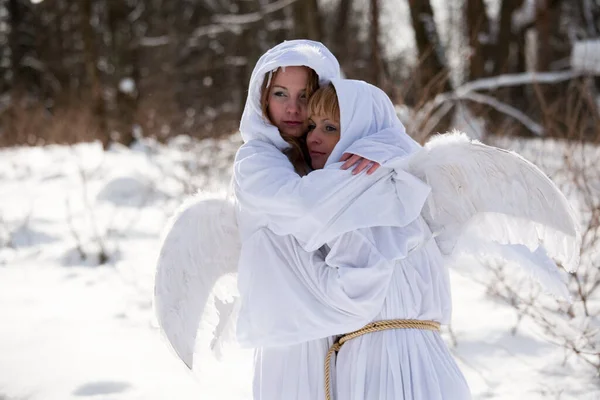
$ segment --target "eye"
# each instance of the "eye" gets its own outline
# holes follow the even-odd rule
[[[273,95],[277,97],[284,97],[287,95],[282,91],[276,91],[272,93],[274,94]]]
[[[315,129],[316,127],[317,126],[313,123],[309,123],[308,126],[308,132],[309,132]]]
[[[327,132],[333,132],[337,131],[337,128],[335,126],[331,125],[326,125],[326,127],[325,128]]]

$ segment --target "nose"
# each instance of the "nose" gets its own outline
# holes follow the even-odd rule
[[[302,105],[300,101],[292,99],[290,99],[286,104],[286,111],[291,114],[300,114]]]
[[[308,133],[307,138],[307,144],[320,144],[322,141],[322,139],[316,128],[314,129]]]

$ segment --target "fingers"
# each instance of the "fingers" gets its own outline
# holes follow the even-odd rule
[[[352,172],[353,175],[357,175],[358,174],[367,168],[371,162],[371,161],[367,159],[363,159],[360,162]]]
[[[373,163],[373,164],[369,169],[367,172],[367,175],[370,175],[374,173],[380,166],[381,165],[377,163]]]
[[[342,165],[341,169],[345,170],[350,168],[352,166],[358,162],[363,158],[357,155],[351,155],[351,157]]]
[[[340,161],[346,161],[341,167],[341,169],[346,170],[355,165],[357,165],[352,172],[353,175],[357,175],[366,169],[370,166],[371,167],[367,170],[367,174],[370,175],[374,173],[380,166],[380,164],[373,162],[358,155],[353,154],[349,153],[344,153],[340,159]]]

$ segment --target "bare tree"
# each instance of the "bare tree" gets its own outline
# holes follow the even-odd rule
[[[380,23],[379,25],[380,7],[379,0],[370,0],[370,39],[372,63],[371,67],[372,71],[372,83],[380,88],[384,88],[382,51],[379,40],[380,34]]]
[[[570,45],[565,35],[561,32],[562,10],[562,0],[536,0],[536,18],[535,25],[538,36],[537,45],[537,62],[536,69],[540,71],[548,71],[552,70],[552,63],[568,56],[570,52]]]
[[[513,41],[513,25],[512,20],[513,14],[522,4],[524,0],[502,0],[500,8],[500,16],[497,29],[498,33],[495,41],[494,56],[494,63],[493,74],[498,75],[511,72],[510,53],[511,44]]]
[[[15,84],[19,84],[22,83],[22,69],[21,67],[22,61],[25,55],[25,48],[21,42],[21,32],[25,17],[24,16],[26,10],[24,2],[20,0],[8,0],[8,11],[10,23],[10,31],[8,37],[8,45],[11,55],[10,64],[12,68],[12,79]]]
[[[0,48],[0,96],[9,90],[12,80],[12,58],[9,50],[10,48],[8,45],[10,36],[11,22],[9,18],[8,0],[0,0],[0,28],[0,44],[4,44]],[[0,110],[3,108],[0,105]]]
[[[83,0],[81,3],[81,28],[84,47],[83,48],[84,61],[87,80],[89,86],[91,106],[94,118],[98,123],[100,130],[100,139],[104,146],[108,146],[110,139],[106,123],[104,101],[102,95],[102,86],[97,68],[98,58],[98,53],[96,44],[96,40],[92,24],[92,0]]]
[[[300,1],[296,1],[293,6],[294,14],[294,37],[299,38],[304,38],[318,41],[322,40],[322,35],[321,18],[317,0],[304,0]]]
[[[465,7],[465,14],[466,28],[469,46],[471,50],[469,57],[469,79],[478,79],[489,75],[489,72],[486,72],[486,63],[489,58],[489,50],[491,39],[490,22],[487,14],[486,5],[483,0],[466,0]]]
[[[438,93],[450,91],[452,87],[449,78],[449,70],[447,65],[443,47],[440,41],[434,17],[434,13],[429,0],[409,0],[411,19],[414,31],[419,60],[416,74],[419,86],[423,99],[428,100],[432,98]]]
[[[414,72],[416,79],[415,83],[418,102],[423,104],[434,98],[439,94],[451,91],[450,72],[447,63],[443,46],[440,41],[432,7],[429,0],[409,0],[411,19],[415,36],[419,60]],[[446,110],[439,119],[435,120],[435,125],[432,129],[433,132],[443,133],[449,130],[451,123],[451,114]],[[420,132],[426,126],[420,123],[415,129]],[[450,109],[453,105],[447,104]]]
[[[352,0],[340,0],[337,11],[335,26],[335,30],[332,36],[332,40],[334,44],[334,51],[341,57],[351,49],[347,49],[346,46],[348,35],[349,20],[352,9]]]
[[[107,5],[107,13],[110,38],[111,52],[110,50],[112,69],[111,80],[114,96],[110,104],[112,117],[110,129],[119,134],[118,141],[129,146],[134,140],[133,131],[134,118],[137,105],[140,72],[139,72],[137,39],[133,30],[138,20],[131,20],[134,10],[126,1],[109,1]]]

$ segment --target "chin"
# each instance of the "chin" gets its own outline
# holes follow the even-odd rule
[[[298,129],[284,129],[286,130],[279,129],[281,130],[279,131],[288,136],[290,136],[298,138],[302,137],[306,131],[305,127],[303,126],[301,127],[296,128]]]
[[[324,165],[320,163],[317,163],[311,162],[311,166],[313,170],[318,170],[324,168]]]

